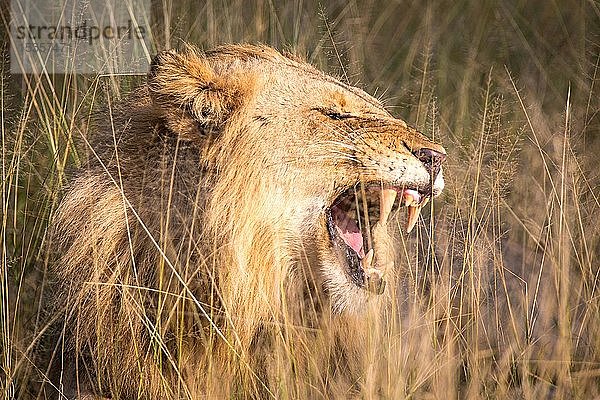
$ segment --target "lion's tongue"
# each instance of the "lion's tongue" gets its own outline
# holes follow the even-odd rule
[[[337,207],[333,206],[332,209],[332,214],[335,226],[338,233],[342,238],[346,244],[354,250],[358,254],[360,258],[364,258],[363,237],[360,230],[353,219],[348,217],[346,213]]]

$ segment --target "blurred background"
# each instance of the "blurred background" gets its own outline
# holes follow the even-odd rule
[[[412,238],[401,239],[401,263],[407,272],[408,321],[396,331],[404,347],[398,372],[399,389],[384,398],[592,398],[600,395],[600,262],[600,156],[600,2],[595,0],[481,1],[240,1],[160,1],[152,2],[153,51],[180,47],[185,41],[205,50],[222,43],[259,42],[298,54],[320,68],[362,88],[383,101],[391,112],[444,145],[447,151],[446,190]],[[42,299],[49,280],[46,225],[66,183],[87,153],[73,138],[108,95],[122,97],[146,79],[143,75],[107,76],[64,74],[10,74],[9,69],[9,4],[2,2],[0,89],[2,160],[1,362],[0,374],[6,398],[43,398],[39,388],[44,378],[44,365],[35,354],[46,325]]]

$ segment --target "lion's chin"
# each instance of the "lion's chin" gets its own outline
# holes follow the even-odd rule
[[[384,292],[386,271],[393,266],[393,245],[388,233],[387,223],[392,211],[401,207],[407,207],[406,231],[410,232],[415,226],[422,208],[429,200],[432,195],[412,188],[385,185],[381,184],[360,184],[347,190],[335,200],[325,213],[327,227],[334,252],[342,265],[346,267],[346,271],[350,281],[360,288],[379,295]]]

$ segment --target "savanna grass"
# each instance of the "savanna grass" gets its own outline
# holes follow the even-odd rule
[[[600,396],[600,306],[599,285],[600,219],[598,152],[600,148],[600,97],[598,93],[600,57],[600,6],[594,1],[471,2],[462,0],[433,2],[335,1],[325,3],[270,1],[170,2],[155,2],[153,33],[157,50],[191,42],[205,48],[228,42],[262,42],[303,54],[313,63],[383,99],[391,111],[444,144],[448,152],[445,194],[432,204],[415,233],[399,237],[397,268],[401,271],[392,312],[386,315],[384,341],[364,344],[371,363],[353,389],[359,398],[592,398]],[[61,348],[43,338],[62,316],[47,313],[50,283],[47,224],[74,170],[94,152],[87,144],[87,122],[93,112],[130,92],[144,77],[86,76],[71,74],[9,74],[6,41],[1,69],[0,102],[2,145],[2,269],[0,274],[3,390],[6,398],[39,399],[46,397],[49,358],[61,357]],[[319,391],[297,388],[304,385],[283,369],[278,395]],[[259,387],[241,387],[233,397],[263,393]],[[329,388],[338,398],[348,397],[347,387]],[[8,13],[3,12],[4,40],[8,39]],[[276,356],[284,361],[294,356],[284,352]]]

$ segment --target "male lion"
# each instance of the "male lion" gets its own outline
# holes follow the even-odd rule
[[[361,389],[367,340],[377,333],[379,309],[389,296],[384,284],[393,274],[393,243],[386,224],[393,207],[407,206],[407,231],[412,229],[424,204],[443,189],[441,166],[446,151],[388,113],[380,102],[359,89],[332,78],[304,62],[264,46],[228,45],[203,53],[190,49],[160,53],[153,61],[146,85],[117,106],[111,106],[90,125],[90,164],[73,181],[54,219],[57,285],[55,307],[64,314],[55,385],[67,398],[151,399],[221,397],[328,397]]]

